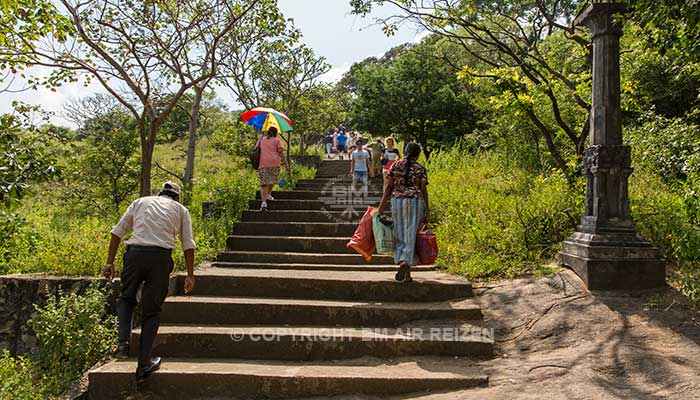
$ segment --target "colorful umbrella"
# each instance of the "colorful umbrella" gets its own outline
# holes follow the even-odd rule
[[[241,118],[245,123],[254,127],[262,131],[266,131],[271,127],[276,127],[279,132],[293,131],[292,121],[284,114],[271,108],[257,107],[241,114]]]

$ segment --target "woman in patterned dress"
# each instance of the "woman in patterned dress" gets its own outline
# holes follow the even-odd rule
[[[416,237],[421,224],[429,222],[429,212],[427,187],[428,183],[427,170],[417,162],[421,152],[421,147],[417,143],[411,142],[406,146],[404,158],[393,163],[388,174],[383,196],[377,211],[383,214],[390,197],[392,212],[394,241],[395,239],[395,262],[400,267],[395,276],[395,280],[407,283],[412,281],[409,269],[417,264],[415,251]]]

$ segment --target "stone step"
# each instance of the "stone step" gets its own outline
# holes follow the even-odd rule
[[[297,264],[291,263],[283,264],[279,263],[241,262],[217,262],[210,264],[214,267],[225,268],[254,269],[270,269],[293,270],[339,271],[397,271],[397,266],[393,264],[381,265],[375,265],[329,264],[315,264],[303,263]],[[412,268],[412,271],[432,271],[436,270],[436,266],[430,265],[428,266],[417,266]]]
[[[281,222],[320,223],[341,223],[351,221],[358,223],[364,213],[354,212],[350,213],[337,211],[292,210],[270,210],[266,211],[252,210],[245,210],[242,214],[241,221],[248,222]]]
[[[364,213],[368,206],[377,206],[381,199],[367,198],[353,198],[354,204],[348,205],[344,198],[336,198],[330,197],[328,201],[312,200],[293,200],[287,199],[271,201],[267,202],[268,206],[268,210],[301,210],[320,211],[343,212],[355,213],[360,212]],[[259,210],[261,205],[261,200],[253,200],[249,202],[249,210]]]
[[[234,251],[270,251],[293,252],[326,253],[357,254],[354,249],[346,247],[350,237],[315,237],[293,236],[242,236],[232,235],[227,238],[227,249]]]
[[[425,320],[478,320],[482,318],[480,307],[471,299],[454,300],[441,302],[399,303],[387,303],[291,299],[195,296],[171,296],[166,299],[161,316],[161,322],[166,323],[191,324],[258,325],[300,325],[378,327],[395,327],[412,321]]]
[[[342,171],[323,173],[317,173],[314,180],[326,180],[339,181],[337,180],[346,181],[352,181],[352,175],[350,175],[348,170],[344,170],[346,171]],[[373,176],[375,177],[368,177],[369,181],[380,182],[382,181],[382,177],[378,175]]]
[[[336,223],[332,222],[316,223],[300,223],[296,224],[287,222],[253,222],[247,221],[238,223],[234,226],[233,235],[240,236],[246,235],[251,236],[267,236],[271,235],[294,236],[327,237],[351,237],[357,227],[357,223],[350,222]]]
[[[394,272],[341,271],[322,271],[276,270],[213,268],[198,269],[195,291],[191,295],[208,296],[262,297],[332,300],[355,301],[410,302],[433,302],[464,298],[473,296],[471,283],[466,279],[437,271],[417,271],[412,274],[414,281],[410,283],[402,283],[394,281]],[[182,294],[185,274],[177,274],[175,294]]]
[[[372,265],[391,264],[394,262],[392,256],[380,255],[374,255],[368,264],[360,254],[334,254],[312,253],[296,253],[272,251],[273,252],[249,251],[225,251],[218,254],[217,261],[228,262],[254,262],[298,264],[329,264],[327,263],[350,265]]]
[[[280,200],[323,200],[329,198],[345,198],[368,197],[381,199],[382,193],[381,191],[374,191],[362,192],[362,190],[354,190],[350,187],[337,187],[335,186],[326,190],[298,190],[273,192],[272,196],[276,199],[269,202]],[[256,192],[256,200],[260,200],[260,192]],[[360,189],[359,184],[357,189]]]
[[[485,357],[493,355],[493,340],[489,330],[466,324],[442,328],[438,327],[364,328],[275,326],[216,326],[170,325],[161,325],[154,345],[153,354],[164,358],[181,357],[253,359],[260,360],[308,361],[350,359],[368,356],[383,358],[426,356],[462,357],[469,356]],[[137,357],[141,330],[135,329],[132,335],[130,350],[132,357]]]
[[[212,398],[265,399],[289,399],[321,396],[325,398],[338,395],[392,396],[420,392],[454,390],[488,385],[488,377],[469,360],[446,358],[424,358],[404,360],[356,360],[336,362],[285,362],[257,360],[195,359],[165,359],[161,369],[150,377],[142,387],[156,398],[183,400]],[[132,397],[136,385],[134,379],[135,359],[104,364],[89,373],[89,400],[119,400]]]

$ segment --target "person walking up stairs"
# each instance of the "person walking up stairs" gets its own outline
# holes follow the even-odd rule
[[[198,270],[196,288],[187,296],[184,291],[185,275],[175,275],[161,315],[162,326],[152,353],[165,359],[162,368],[137,386],[134,380],[135,359],[112,361],[89,372],[89,399],[124,399],[138,391],[154,398],[175,399],[239,398],[244,399],[284,399],[339,396],[380,397],[465,389],[488,384],[489,377],[478,367],[481,360],[492,356],[494,343],[491,331],[482,327],[482,310],[474,298],[470,281],[440,271],[433,265],[412,267],[412,284],[405,284],[394,281],[395,264],[392,256],[375,255],[369,264],[346,245],[367,205],[350,205],[357,213],[338,212],[329,207],[329,193],[346,191],[351,184],[350,161],[330,160],[321,162],[315,179],[299,181],[294,191],[274,192],[275,202],[270,202],[268,211],[260,211],[261,195],[251,202],[227,240],[227,247],[209,267]],[[382,187],[381,179],[368,181],[368,196],[379,200]],[[135,329],[130,343],[138,343],[142,330]]]

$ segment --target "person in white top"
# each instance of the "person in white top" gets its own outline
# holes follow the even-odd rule
[[[167,296],[169,284],[169,276],[173,268],[172,251],[175,247],[175,237],[179,236],[184,253],[187,269],[187,275],[184,286],[185,293],[191,292],[195,282],[193,269],[195,245],[193,237],[191,217],[186,207],[179,203],[180,186],[172,182],[165,182],[157,196],[142,197],[132,202],[119,222],[112,230],[107,262],[102,274],[111,281],[115,274],[114,260],[121,240],[130,232],[134,232],[125,243],[127,247],[121,274],[121,293],[117,302],[117,311],[119,322],[119,346],[115,356],[122,358],[128,358],[133,313],[136,306],[139,287],[144,284],[141,296],[142,318],[138,364],[136,372],[137,380],[141,380],[160,368],[161,361],[159,357],[151,357],[152,348],[158,331],[162,304]]]

